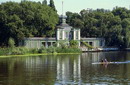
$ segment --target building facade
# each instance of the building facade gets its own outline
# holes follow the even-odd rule
[[[47,48],[47,47],[52,46],[56,46],[54,45],[59,46],[61,42],[62,43],[66,43],[64,44],[69,45],[70,40],[74,40],[78,42],[78,46],[81,47],[83,46],[82,42],[85,42],[94,47],[100,48],[98,47],[104,47],[105,45],[105,40],[102,38],[81,38],[80,34],[81,36],[80,28],[75,28],[71,26],[69,26],[66,22],[66,18],[64,17],[60,18],[62,19],[62,23],[56,27],[56,37],[51,38],[35,37],[30,38],[26,38],[21,42],[19,44],[20,46],[24,46],[28,48],[39,48],[43,47],[43,46]]]

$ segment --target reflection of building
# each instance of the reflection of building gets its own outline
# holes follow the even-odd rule
[[[30,38],[25,38],[24,41],[19,43],[21,47],[22,46],[25,46],[29,48],[38,48],[43,47],[41,46],[47,47],[55,45],[59,46],[59,43],[63,43],[63,42],[67,45],[69,45],[70,40],[74,40],[78,42],[78,46],[81,46],[82,44],[82,42],[86,42],[94,47],[103,47],[105,44],[105,42],[103,38],[81,38],[80,28],[76,28],[69,26],[66,22],[66,18],[62,16],[61,18],[62,22],[58,27],[57,25],[56,33],[56,37],[50,38],[45,38],[39,37],[41,38],[36,37]]]
[[[60,59],[57,59],[57,81],[58,79],[57,83],[60,84],[64,84],[62,85],[67,84],[72,84],[72,80],[74,84],[75,83],[77,83],[75,84],[80,83],[81,79],[81,67],[80,62],[81,64],[81,59],[80,55],[77,57],[72,61],[71,58],[66,57],[68,58],[64,58],[63,62],[62,60],[62,63]]]

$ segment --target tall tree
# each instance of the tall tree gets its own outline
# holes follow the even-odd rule
[[[53,0],[50,0],[50,2],[49,6],[53,8],[55,12],[56,11],[57,11],[55,7],[54,2]]]

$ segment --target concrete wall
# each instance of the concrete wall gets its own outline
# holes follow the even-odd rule
[[[50,39],[48,38],[49,39],[45,38],[39,38],[41,39],[37,38],[28,38],[24,39],[24,44],[22,45],[28,48],[38,48],[38,49],[42,47],[46,47],[47,49],[47,47],[52,46],[56,43],[56,40],[51,40],[51,37]]]

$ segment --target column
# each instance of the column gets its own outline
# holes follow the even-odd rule
[[[45,42],[45,47],[48,48],[48,44],[49,43]]]
[[[79,42],[79,48],[80,46],[80,40]]]
[[[80,30],[79,28],[78,34],[78,38],[80,41]]]
[[[57,47],[59,47],[59,41],[57,44]]]
[[[57,30],[57,34],[56,37],[57,35],[57,40],[59,40],[59,30]]]
[[[97,45],[96,46],[97,42],[95,41],[93,41],[93,47],[96,47]]]
[[[63,29],[62,34],[62,40],[64,40],[65,36],[64,35],[65,33]]]
[[[74,34],[73,35],[75,41],[75,28],[74,30]]]

